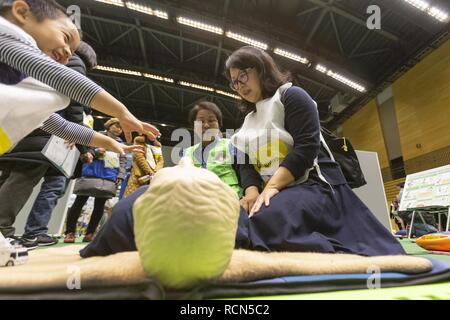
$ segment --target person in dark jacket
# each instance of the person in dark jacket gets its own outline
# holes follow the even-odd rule
[[[22,207],[30,195],[32,188],[23,188],[22,183],[26,183],[32,187],[38,183],[40,179],[44,179],[39,193],[36,198],[27,220],[24,233],[21,240],[29,248],[52,245],[57,243],[57,239],[47,234],[52,212],[56,206],[58,201],[65,193],[69,180],[60,171],[53,167],[41,153],[50,138],[48,133],[40,129],[36,129],[26,137],[7,155],[0,157],[0,166],[4,173],[1,180],[5,181],[13,172],[13,178],[16,170],[27,173],[27,180],[15,185],[15,190],[9,191],[23,195],[20,200],[13,204],[16,208]],[[86,71],[94,68],[97,64],[95,51],[86,43],[82,42],[76,52],[70,59],[66,66],[86,76]],[[58,113],[67,120],[79,124],[83,124],[83,117],[84,107],[73,100],[70,105]],[[93,157],[85,146],[77,146],[81,154],[81,160],[85,162],[92,161]]]
[[[74,192],[77,196],[67,215],[66,227],[64,243],[75,243],[75,234],[77,222],[81,214],[81,210],[86,203],[90,196],[95,197],[94,208],[84,237],[82,242],[89,242],[93,239],[99,223],[103,215],[106,201],[115,196],[117,189],[122,183],[125,177],[126,171],[126,156],[107,151],[101,148],[89,151],[94,155],[94,159],[92,163],[83,165],[82,176],[87,179],[82,180],[86,184],[82,186],[80,181],[76,181],[80,186],[75,185]],[[123,142],[120,137],[122,130],[118,119],[112,118],[105,123],[105,128],[107,131],[102,133],[119,142]]]

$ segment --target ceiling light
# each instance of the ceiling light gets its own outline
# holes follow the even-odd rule
[[[147,78],[150,78],[156,80],[163,81],[171,83],[174,83],[174,80],[171,78],[164,77],[157,75],[147,73],[143,73],[143,76]]]
[[[197,21],[187,18],[181,16],[176,19],[178,23],[182,24],[206,31],[222,35],[223,33],[223,29],[219,27],[212,25],[207,24]]]
[[[124,69],[111,67],[103,66],[98,65],[95,69],[98,70],[110,72],[125,74],[129,75],[142,76],[142,74],[141,72]]]
[[[427,2],[422,0],[403,0],[406,2],[422,11],[426,12],[427,14],[440,21],[441,22],[446,22],[448,18],[448,13],[436,7],[432,6]]]
[[[168,19],[168,15],[166,12],[158,10],[155,10],[147,6],[145,6],[141,4],[136,3],[127,1],[126,4],[127,8],[129,8],[131,10],[137,11],[145,14],[160,17],[158,18]]]
[[[425,1],[421,0],[404,0],[404,1],[421,10],[424,11],[431,5]]]
[[[435,7],[431,7],[427,12],[429,15],[438,20],[442,22],[443,22],[447,21],[448,17],[448,14],[445,12]]]
[[[220,90],[216,90],[216,93],[226,96],[239,100],[241,100],[241,97],[237,95],[224,91]]]
[[[124,7],[124,2],[121,0],[95,0],[95,1],[108,4],[117,6]]]
[[[227,38],[228,37],[247,44],[266,50],[268,47],[268,45],[267,44],[245,36],[229,31],[227,32],[226,33]]]
[[[344,84],[360,92],[364,92],[366,91],[365,87],[358,83],[349,79],[344,76],[325,67],[319,64],[316,66],[316,70],[325,74],[330,77],[335,79]]]
[[[274,51],[275,54],[286,57],[287,58],[304,64],[308,64],[309,62],[309,60],[301,56],[287,51],[279,48],[276,48]]]
[[[316,66],[316,70],[317,70],[323,73],[326,72],[327,69],[325,69],[327,68],[319,64]]]
[[[184,81],[179,81],[179,83],[180,85],[194,88],[206,91],[214,92],[214,89],[210,87],[205,86],[192,83]]]

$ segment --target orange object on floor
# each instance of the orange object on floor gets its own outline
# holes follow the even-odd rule
[[[450,252],[450,232],[442,232],[438,233],[428,234],[421,237],[416,240],[416,244],[423,248],[427,250],[439,251],[443,251]]]

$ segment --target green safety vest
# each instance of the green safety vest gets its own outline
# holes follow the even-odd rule
[[[196,167],[202,167],[216,174],[221,180],[232,188],[242,198],[242,193],[236,173],[232,167],[232,163],[233,159],[229,149],[230,139],[221,139],[216,142],[212,142],[216,145],[210,150],[205,164],[201,162],[194,156],[195,152],[200,146],[200,144],[197,144],[186,149],[185,156],[190,157]]]

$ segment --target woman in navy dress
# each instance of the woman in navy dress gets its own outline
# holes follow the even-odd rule
[[[401,254],[405,253],[398,241],[391,234],[376,218],[349,187],[338,164],[332,160],[321,147],[320,136],[320,125],[316,103],[304,90],[289,83],[289,75],[281,72],[271,57],[264,51],[254,47],[246,46],[234,52],[226,61],[225,72],[231,86],[243,99],[241,109],[247,113],[242,127],[232,139],[238,149],[246,150],[250,159],[265,182],[265,187],[250,210],[248,217],[241,212],[240,227],[237,237],[238,245],[249,249],[269,251],[308,251],[332,253],[337,252],[353,253],[367,256]],[[263,134],[270,134],[277,138],[263,139]]]
[[[332,160],[320,146],[320,125],[316,103],[303,89],[291,85],[288,81],[289,77],[281,72],[266,51],[247,46],[234,52],[226,61],[226,73],[232,88],[243,98],[242,109],[248,113],[242,127],[232,139],[236,147],[247,152],[256,174],[240,174],[244,193],[236,238],[236,248],[265,251],[291,251],[336,253],[341,252],[368,256],[406,254],[400,244],[353,192],[347,183],[338,164]],[[116,252],[137,250],[134,243],[132,205],[147,188],[143,187],[116,205],[111,218],[100,231],[94,241],[80,252],[82,257],[111,254]],[[264,131],[273,138],[262,140]],[[264,188],[254,187],[262,181]]]

